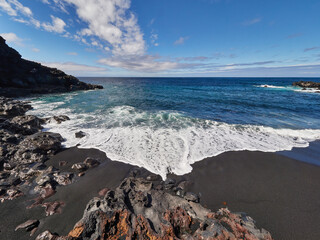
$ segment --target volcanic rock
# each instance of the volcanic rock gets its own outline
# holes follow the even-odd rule
[[[70,120],[70,118],[68,116],[64,115],[58,115],[60,116],[55,116],[48,118],[45,119],[46,122],[50,123],[54,122],[58,124],[61,124],[62,122]]]
[[[84,132],[80,131],[78,132],[76,132],[75,135],[76,138],[82,138],[86,136],[86,134]]]
[[[89,168],[98,166],[99,164],[100,166],[100,162],[96,159],[89,157],[85,159],[84,164],[86,164]]]
[[[15,232],[16,231],[19,229],[25,229],[26,231],[30,231],[35,228],[38,227],[39,223],[40,223],[39,220],[29,220],[19,225],[15,228]]]
[[[102,89],[102,86],[89,84],[80,81],[76,78],[70,75],[67,75],[63,72],[57,69],[44,66],[38,63],[22,59],[20,54],[15,50],[7,45],[2,37],[0,37],[0,95],[5,96],[11,96],[13,97],[30,95],[31,94],[54,93],[67,92],[79,90]]]
[[[320,89],[320,82],[304,81],[298,81],[300,82],[295,82],[291,85],[301,87],[306,89],[307,88],[315,88]]]
[[[83,217],[66,236],[59,237],[59,239],[134,239],[142,240],[145,239],[233,239],[272,240],[271,234],[264,230],[260,230],[256,228],[252,219],[242,214],[236,214],[232,213],[227,209],[222,209],[217,212],[212,212],[199,204],[170,194],[154,188],[152,182],[139,178],[129,177],[123,181],[115,191],[109,191],[101,198],[93,198],[87,205]],[[37,239],[44,235],[50,234],[46,232],[39,235]]]

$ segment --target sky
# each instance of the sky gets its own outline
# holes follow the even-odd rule
[[[320,77],[320,0],[143,0],[0,0],[0,35],[6,39],[8,45],[18,50],[23,58],[39,62],[50,67],[55,67],[75,76],[146,77],[301,77]]]

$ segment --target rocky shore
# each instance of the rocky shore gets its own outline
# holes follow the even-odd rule
[[[67,92],[79,90],[101,89],[103,86],[89,84],[82,82],[73,76],[65,74],[65,73],[57,69],[44,66],[38,63],[23,59],[17,51],[7,45],[4,39],[0,35],[0,96],[15,97],[19,97],[33,94],[54,93]]]
[[[72,206],[74,202],[56,198],[60,191],[67,187],[78,183],[93,171],[105,163],[106,159],[95,158],[89,156],[80,161],[73,157],[52,162],[56,155],[65,151],[62,145],[64,140],[60,134],[43,131],[43,124],[54,121],[58,124],[69,120],[69,116],[50,116],[43,118],[25,114],[33,108],[29,102],[16,100],[7,96],[18,97],[34,94],[56,93],[80,90],[101,89],[102,87],[81,82],[75,77],[67,75],[60,70],[49,68],[37,63],[22,59],[19,53],[6,45],[5,40],[0,37],[0,97],[0,122],[0,206],[13,201],[17,212],[12,207],[2,209],[2,219],[0,223],[0,234],[7,239],[13,238],[45,240],[72,239],[272,239],[270,234],[265,230],[258,230],[252,218],[243,213],[232,213],[226,207],[214,212],[200,205],[200,195],[187,191],[188,181],[169,179],[164,181],[158,176],[139,168],[129,167],[130,173],[118,179],[118,187],[111,188],[103,187],[87,205],[82,218],[74,226],[67,235],[50,232],[50,225],[46,224],[52,216],[61,214]],[[18,215],[13,222],[18,223],[11,229],[12,222],[5,220],[13,218],[3,213]],[[84,132],[78,131],[75,137],[83,137]],[[82,189],[81,194],[86,194],[86,189]],[[38,214],[34,214],[34,210],[38,210]],[[107,182],[102,184],[109,186]]]
[[[152,174],[143,177],[137,169],[130,173],[130,176],[124,179],[117,189],[103,189],[88,203],[82,219],[77,223],[67,236],[59,236],[55,233],[45,231],[39,234],[35,239],[157,239],[238,239],[242,238],[253,239],[272,239],[267,231],[257,229],[252,219],[244,214],[231,213],[227,208],[214,212],[201,206],[199,202],[201,198],[196,194],[185,191],[186,182],[177,182],[171,178],[163,182],[160,177]],[[1,154],[0,177],[0,202],[5,202],[33,193],[35,197],[27,206],[25,211],[38,207],[44,208],[45,215],[50,216],[61,213],[66,206],[64,202],[55,200],[50,202],[50,198],[55,195],[59,188],[73,183],[85,176],[86,171],[99,166],[101,159],[87,158],[82,162],[74,163],[66,172],[64,166],[68,163],[64,161],[59,162],[60,169],[46,163],[49,158],[63,149],[61,145],[63,139],[59,134],[42,131],[42,125],[47,121],[54,121],[58,123],[69,120],[67,116],[58,116],[42,119],[35,116],[24,114],[31,109],[30,103],[2,97],[0,101],[1,128],[0,133]],[[32,237],[43,220],[30,219],[16,226],[16,231],[28,231]]]
[[[300,87],[304,89],[310,88],[320,90],[320,84],[319,82],[305,81],[298,81],[300,82],[295,82],[291,85],[295,86]]]

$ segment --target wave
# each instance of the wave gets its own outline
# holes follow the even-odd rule
[[[207,157],[215,156],[224,152],[245,150],[271,152],[290,150],[294,147],[307,147],[311,141],[320,139],[320,130],[307,130],[276,129],[269,127],[249,125],[230,124],[188,117],[178,112],[168,112],[164,111],[152,112],[143,111],[130,106],[119,106],[103,110],[97,110],[94,114],[76,113],[75,109],[61,108],[62,102],[50,103],[38,101],[33,103],[34,109],[30,113],[40,116],[49,116],[63,114],[68,115],[71,120],[60,124],[48,123],[45,127],[51,131],[59,133],[66,139],[65,146],[70,147],[80,144],[79,148],[96,148],[106,153],[110,159],[119,161],[143,167],[154,173],[159,174],[165,179],[168,171],[179,175],[188,173],[193,169],[190,165]],[[86,133],[85,137],[81,139],[75,138],[75,133],[80,130]]]
[[[280,89],[286,89],[288,88],[283,86],[279,86],[271,85],[264,84],[262,85],[258,85],[257,87],[269,88]]]
[[[261,85],[257,85],[257,87],[263,88],[280,89],[292,91],[298,92],[309,93],[319,93],[320,91],[319,89],[310,88],[306,88],[304,89],[300,87],[288,86],[279,86],[263,84]]]

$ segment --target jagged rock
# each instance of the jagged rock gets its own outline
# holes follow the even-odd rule
[[[54,175],[54,179],[59,185],[63,185],[63,186],[71,184],[72,182],[73,173],[65,172],[61,173],[55,173]]]
[[[15,228],[15,232],[16,231],[19,229],[25,229],[26,231],[30,231],[35,228],[38,227],[39,223],[40,223],[39,220],[29,220],[19,225]]]
[[[57,240],[58,236],[58,235],[50,233],[49,231],[46,231],[40,234],[36,237],[36,240]]]
[[[149,181],[160,181],[162,179],[160,175],[152,174],[149,175],[149,177],[148,175],[146,179]]]
[[[320,89],[320,82],[304,81],[298,81],[300,82],[295,82],[291,85],[296,86],[298,86],[306,89],[307,88],[315,88]]]
[[[104,188],[100,190],[98,194],[100,197],[104,197],[107,193],[107,192],[111,190],[107,188]]]
[[[79,90],[102,89],[102,86],[89,84],[80,81],[76,78],[70,75],[67,75],[58,69],[46,67],[38,63],[22,59],[20,54],[13,49],[7,46],[4,39],[0,36],[0,59],[1,57],[0,66],[0,95],[5,96],[23,96],[32,94],[47,93],[66,92]]]
[[[197,194],[189,192],[187,192],[184,197],[187,201],[190,201],[198,203],[199,201],[199,196]]]
[[[174,179],[167,178],[164,182],[164,188],[168,190],[173,188],[176,182]]]
[[[59,201],[54,201],[56,202],[48,202],[41,205],[44,207],[45,207],[46,216],[50,216],[58,213],[61,213],[63,205],[64,207],[65,205],[64,203]]]
[[[35,180],[38,185],[40,186],[44,186],[46,183],[50,183],[52,179],[52,176],[48,174],[43,174],[36,178],[36,180]]]
[[[0,179],[5,179],[9,177],[10,175],[10,173],[8,172],[0,172]]]
[[[65,121],[70,120],[70,118],[68,116],[64,115],[60,115],[58,116],[54,116],[50,118],[46,118],[45,121],[50,123],[54,122],[58,124],[60,124]]]
[[[77,163],[72,165],[72,169],[74,169],[78,171],[85,171],[87,169],[87,165],[84,163]]]
[[[266,230],[260,230],[256,228],[252,219],[241,214],[234,214],[226,209],[222,209],[215,213],[197,203],[189,201],[154,188],[152,182],[139,178],[129,177],[123,181],[115,191],[107,191],[105,195],[101,198],[93,198],[87,205],[83,217],[66,236],[59,237],[62,239],[147,239],[231,239],[272,240],[271,236]]]
[[[7,170],[12,170],[14,167],[14,165],[9,163],[4,163],[3,166],[4,169]]]
[[[35,152],[46,153],[49,151],[51,151],[55,152],[61,149],[61,144],[64,140],[61,136],[60,134],[56,133],[45,132],[42,132],[29,136],[23,140],[20,144],[20,148],[30,150]]]
[[[85,163],[88,168],[95,167],[101,164],[100,163],[97,159],[96,159],[89,157],[85,159],[84,163],[84,165]]]
[[[65,161],[60,161],[59,164],[60,167],[63,166],[67,165],[67,162]]]
[[[84,132],[80,131],[78,132],[76,132],[75,135],[76,138],[82,138],[86,136],[86,134]]]
[[[15,116],[24,115],[27,111],[32,109],[32,107],[28,102],[24,102],[16,100],[9,98],[0,97],[0,116],[14,117]],[[0,36],[0,40],[1,42],[1,38]],[[1,73],[0,75],[1,77]]]

